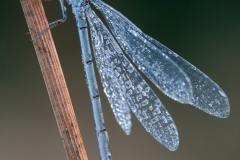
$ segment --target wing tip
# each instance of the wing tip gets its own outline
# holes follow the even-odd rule
[[[124,130],[124,131],[126,135],[130,135],[131,133],[131,129],[127,129],[129,130]]]
[[[222,113],[220,118],[228,118],[230,114],[230,105],[226,106],[224,111]]]
[[[164,147],[166,147],[171,151],[176,151],[178,148],[179,144],[179,140],[176,140],[172,145],[166,146]]]
[[[222,118],[227,118],[230,114],[230,104],[228,98],[223,91],[221,92],[223,92],[225,96],[223,96],[224,98],[224,103],[222,104],[221,111],[217,117]]]
[[[178,149],[179,143],[179,139],[178,134],[174,136],[169,136],[168,139],[163,140],[165,141],[161,141],[160,139],[157,139],[161,144],[169,150],[172,151],[176,151]]]

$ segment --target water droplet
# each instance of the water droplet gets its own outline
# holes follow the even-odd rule
[[[133,66],[130,64],[127,69],[128,72],[132,73],[134,70]]]
[[[133,91],[130,89],[128,92],[128,94],[129,96],[133,94]]]
[[[142,88],[139,84],[136,89],[137,93],[140,93],[142,90]]]
[[[128,89],[132,87],[132,83],[130,81],[126,81],[125,84],[126,88]]]
[[[225,93],[223,91],[219,90],[219,92],[223,97],[227,97]]]
[[[153,124],[157,122],[158,120],[159,122],[158,116],[156,116],[149,121]]]
[[[146,106],[148,104],[148,100],[146,99],[142,101],[142,106]]]
[[[153,116],[157,115],[161,113],[160,108],[155,108],[153,112]]]
[[[115,70],[113,74],[114,77],[118,77],[120,74]]]
[[[146,87],[145,90],[145,92],[149,92],[150,91],[150,87]]]
[[[159,100],[155,100],[153,103],[154,106],[159,107],[161,106],[161,102]]]
[[[150,104],[149,109],[151,112],[153,109],[153,108]]]
[[[138,96],[137,94],[137,99],[139,102],[142,98],[142,95],[140,94]]]

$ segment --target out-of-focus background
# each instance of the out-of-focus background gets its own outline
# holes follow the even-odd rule
[[[126,136],[115,120],[106,97],[102,91],[101,83],[99,83],[102,103],[105,119],[110,139],[110,147],[114,160],[222,160],[240,160],[240,106],[239,90],[240,85],[240,1],[234,0],[203,0],[199,1],[189,0],[103,0],[107,3],[125,15],[143,31],[161,42],[196,66],[214,80],[225,91],[229,98],[231,106],[231,115],[226,119],[220,119],[209,115],[191,106],[178,103],[165,96],[151,84],[154,90],[170,113],[177,125],[180,137],[180,144],[178,150],[174,152],[169,151],[148,134],[133,115],[133,124],[131,136]],[[32,43],[29,41],[30,37],[25,35],[28,30],[19,0],[10,1],[0,0],[0,7],[0,160],[66,160],[65,155],[51,106]],[[68,5],[68,20],[63,24],[51,30],[53,35],[68,87],[77,117],[79,125],[87,151],[90,160],[98,160],[99,156],[90,101],[81,60],[81,55],[78,34],[71,8]],[[61,12],[58,0],[53,0],[49,2],[43,2],[49,22],[61,18]]]

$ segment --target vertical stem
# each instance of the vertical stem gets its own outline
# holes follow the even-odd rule
[[[50,30],[44,33],[37,39],[33,43],[37,56],[47,89],[57,123],[62,141],[63,143],[67,159],[72,160],[88,160],[87,156],[83,142],[75,115],[72,104],[64,77],[55,47]],[[34,39],[39,32],[49,27],[48,24],[41,0],[20,0],[22,5],[23,10],[25,15],[32,39]]]
[[[77,23],[80,41],[82,53],[82,57],[84,66],[84,69],[86,73],[86,78],[88,86],[90,96],[93,110],[94,120],[96,129],[99,148],[101,160],[110,160],[112,159],[111,154],[109,150],[109,142],[108,135],[104,121],[104,117],[103,116],[101,102],[96,79],[93,65],[93,61],[89,42],[88,30],[88,26],[86,21],[86,17],[84,12],[84,8],[79,6],[83,5],[87,5],[84,7],[89,7],[85,0],[75,0],[75,4],[72,4],[73,10]]]

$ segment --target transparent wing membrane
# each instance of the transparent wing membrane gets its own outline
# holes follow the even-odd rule
[[[143,36],[149,41],[153,44],[155,45],[172,59],[186,74],[189,78],[190,79],[193,91],[193,95],[191,98],[190,104],[195,106],[200,109],[209,114],[215,116],[222,118],[226,118],[229,116],[230,112],[230,105],[227,97],[223,90],[212,80],[206,75],[194,66],[184,59],[154,39],[144,34]]]
[[[113,109],[113,110],[117,110],[115,113],[116,118],[120,125],[124,123],[130,124],[130,118],[129,110],[124,108],[130,108],[144,127],[152,136],[166,147],[171,150],[176,150],[178,146],[179,142],[178,134],[177,129],[174,122],[168,112],[162,104],[158,98],[149,86],[134,67],[125,56],[116,42],[105,26],[92,10],[89,7],[86,12],[90,25],[92,43],[97,64],[98,68],[105,92]],[[126,118],[123,121],[122,118]]]
[[[157,41],[145,34],[120,13],[100,0],[90,0],[103,14],[111,30],[121,47],[143,73],[164,93],[173,99],[182,103],[190,104],[207,113],[222,118],[227,118],[230,112],[230,107],[228,99],[223,90],[207,76],[191,64],[175,53]]]

